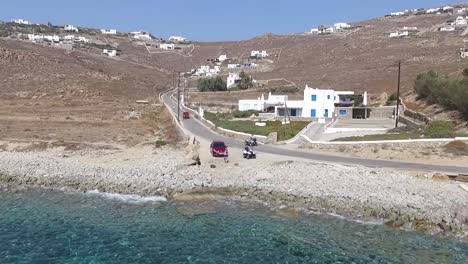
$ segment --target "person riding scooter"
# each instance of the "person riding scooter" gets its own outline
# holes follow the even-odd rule
[[[245,143],[246,146],[255,146],[259,145],[257,143],[257,139],[255,137],[251,137],[247,139],[246,139],[244,143]]]
[[[243,151],[243,158],[248,159],[256,159],[256,155],[253,150],[253,149],[247,146],[246,146],[244,150]]]

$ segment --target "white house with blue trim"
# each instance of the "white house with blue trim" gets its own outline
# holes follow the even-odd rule
[[[288,100],[288,96],[284,95],[270,95],[266,100],[263,95],[257,100],[239,100],[239,110],[241,111],[254,110],[264,112],[274,112],[276,117],[283,117],[288,114],[290,117],[313,118],[331,118],[348,115],[347,109],[340,109],[339,112],[335,112],[335,108],[349,107],[353,106],[354,100],[350,97],[354,96],[354,91],[337,91],[329,89],[323,89],[313,88],[306,86],[304,90],[304,95],[303,100]],[[367,93],[364,93],[363,98],[363,105],[367,105]]]

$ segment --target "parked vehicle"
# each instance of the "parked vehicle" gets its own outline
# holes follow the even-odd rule
[[[190,117],[190,116],[189,112],[183,112],[183,119],[189,119]]]
[[[213,141],[210,146],[210,152],[213,157],[227,157],[228,155],[228,148],[224,142],[222,141]]]
[[[246,159],[256,159],[256,155],[254,151],[252,150],[254,149],[247,146],[243,151],[243,158]]]
[[[257,140],[255,137],[251,137],[247,139],[244,142],[244,143],[246,146],[250,146],[251,147],[256,146],[258,145]]]

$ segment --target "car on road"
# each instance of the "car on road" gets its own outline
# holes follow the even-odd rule
[[[190,115],[189,112],[183,112],[183,119],[190,119]]]
[[[228,154],[228,148],[226,144],[222,141],[213,141],[210,146],[210,152],[213,157],[226,157]]]

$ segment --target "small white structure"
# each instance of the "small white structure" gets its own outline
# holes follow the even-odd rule
[[[401,16],[405,14],[405,12],[393,12],[389,15],[392,16]]]
[[[65,31],[72,32],[79,32],[79,29],[76,27],[72,25],[66,25],[64,28]]]
[[[459,9],[455,12],[459,14],[466,13],[468,10],[467,8],[463,8]]]
[[[409,31],[402,31],[404,32],[400,32],[399,37],[402,37],[409,36]]]
[[[350,106],[354,102],[348,97],[354,95],[354,92],[350,91],[343,91],[325,90],[313,88],[306,86],[304,90],[304,96],[303,100],[288,100],[288,95],[277,95],[273,96],[271,92],[266,100],[263,95],[256,100],[239,100],[239,111],[245,111],[250,110],[274,112],[276,117],[288,115],[292,117],[315,118],[332,118],[341,115],[346,115],[349,113],[345,112],[335,113],[335,108],[344,105]],[[363,98],[363,102],[367,103],[367,98]],[[367,97],[367,93],[364,93],[363,97]]]
[[[227,88],[229,89],[235,86],[236,84],[240,79],[240,78],[238,73],[229,73],[229,76],[227,78]]]
[[[46,41],[53,42],[57,43],[60,42],[60,37],[57,35],[47,35],[42,38]]]
[[[26,25],[30,25],[32,23],[28,21],[23,19],[12,19],[11,22],[13,23]]]
[[[319,34],[320,32],[318,28],[312,28],[308,33],[312,34],[316,35],[314,34]]]
[[[73,41],[75,38],[75,36],[73,35],[66,35],[65,37],[64,35],[64,40],[69,41]]]
[[[458,26],[463,26],[468,24],[468,23],[467,19],[462,16],[458,16],[456,19],[451,25]]]
[[[160,45],[160,49],[167,50],[173,50],[175,49],[175,45],[170,43],[165,43]]]
[[[450,32],[455,31],[455,27],[451,26],[447,26],[449,27],[442,27],[438,30],[441,32]]]
[[[390,39],[391,38],[395,38],[399,37],[399,32],[393,32],[389,34]]]
[[[147,40],[152,40],[152,38],[150,34],[145,32],[139,31],[138,32],[134,32],[130,33],[132,34],[134,39]]]
[[[402,30],[407,31],[418,31],[418,27],[412,27],[404,26]]]
[[[460,49],[460,54],[461,58],[465,59],[468,58],[468,50],[463,48]]]
[[[104,34],[111,35],[115,35],[117,34],[117,30],[113,29],[101,29],[101,33]]]
[[[335,25],[334,23],[334,28],[337,30],[341,30],[350,29],[351,27],[352,26],[347,23],[336,23]]]
[[[427,12],[425,13],[430,14],[435,14],[439,12],[440,12],[441,9],[439,8],[432,8],[425,11]]]
[[[240,64],[228,64],[228,69],[236,69],[241,67]]]
[[[186,42],[187,40],[187,39],[181,36],[172,36],[167,39],[171,42],[179,43],[183,42]]]
[[[455,9],[451,6],[446,6],[442,8],[442,11],[446,12],[450,12],[454,10]]]
[[[269,55],[265,50],[261,51],[257,51],[253,50],[255,51],[251,51],[251,57],[262,58],[268,57]]]
[[[75,38],[75,42],[86,43],[90,42],[89,41],[89,39],[86,39],[88,38],[82,36],[77,36],[79,37]]]
[[[228,59],[227,56],[228,55],[220,55],[217,60],[217,61],[222,62],[226,61]]]
[[[111,49],[103,49],[102,55],[103,54],[109,57],[116,57],[117,55],[117,50]]]

